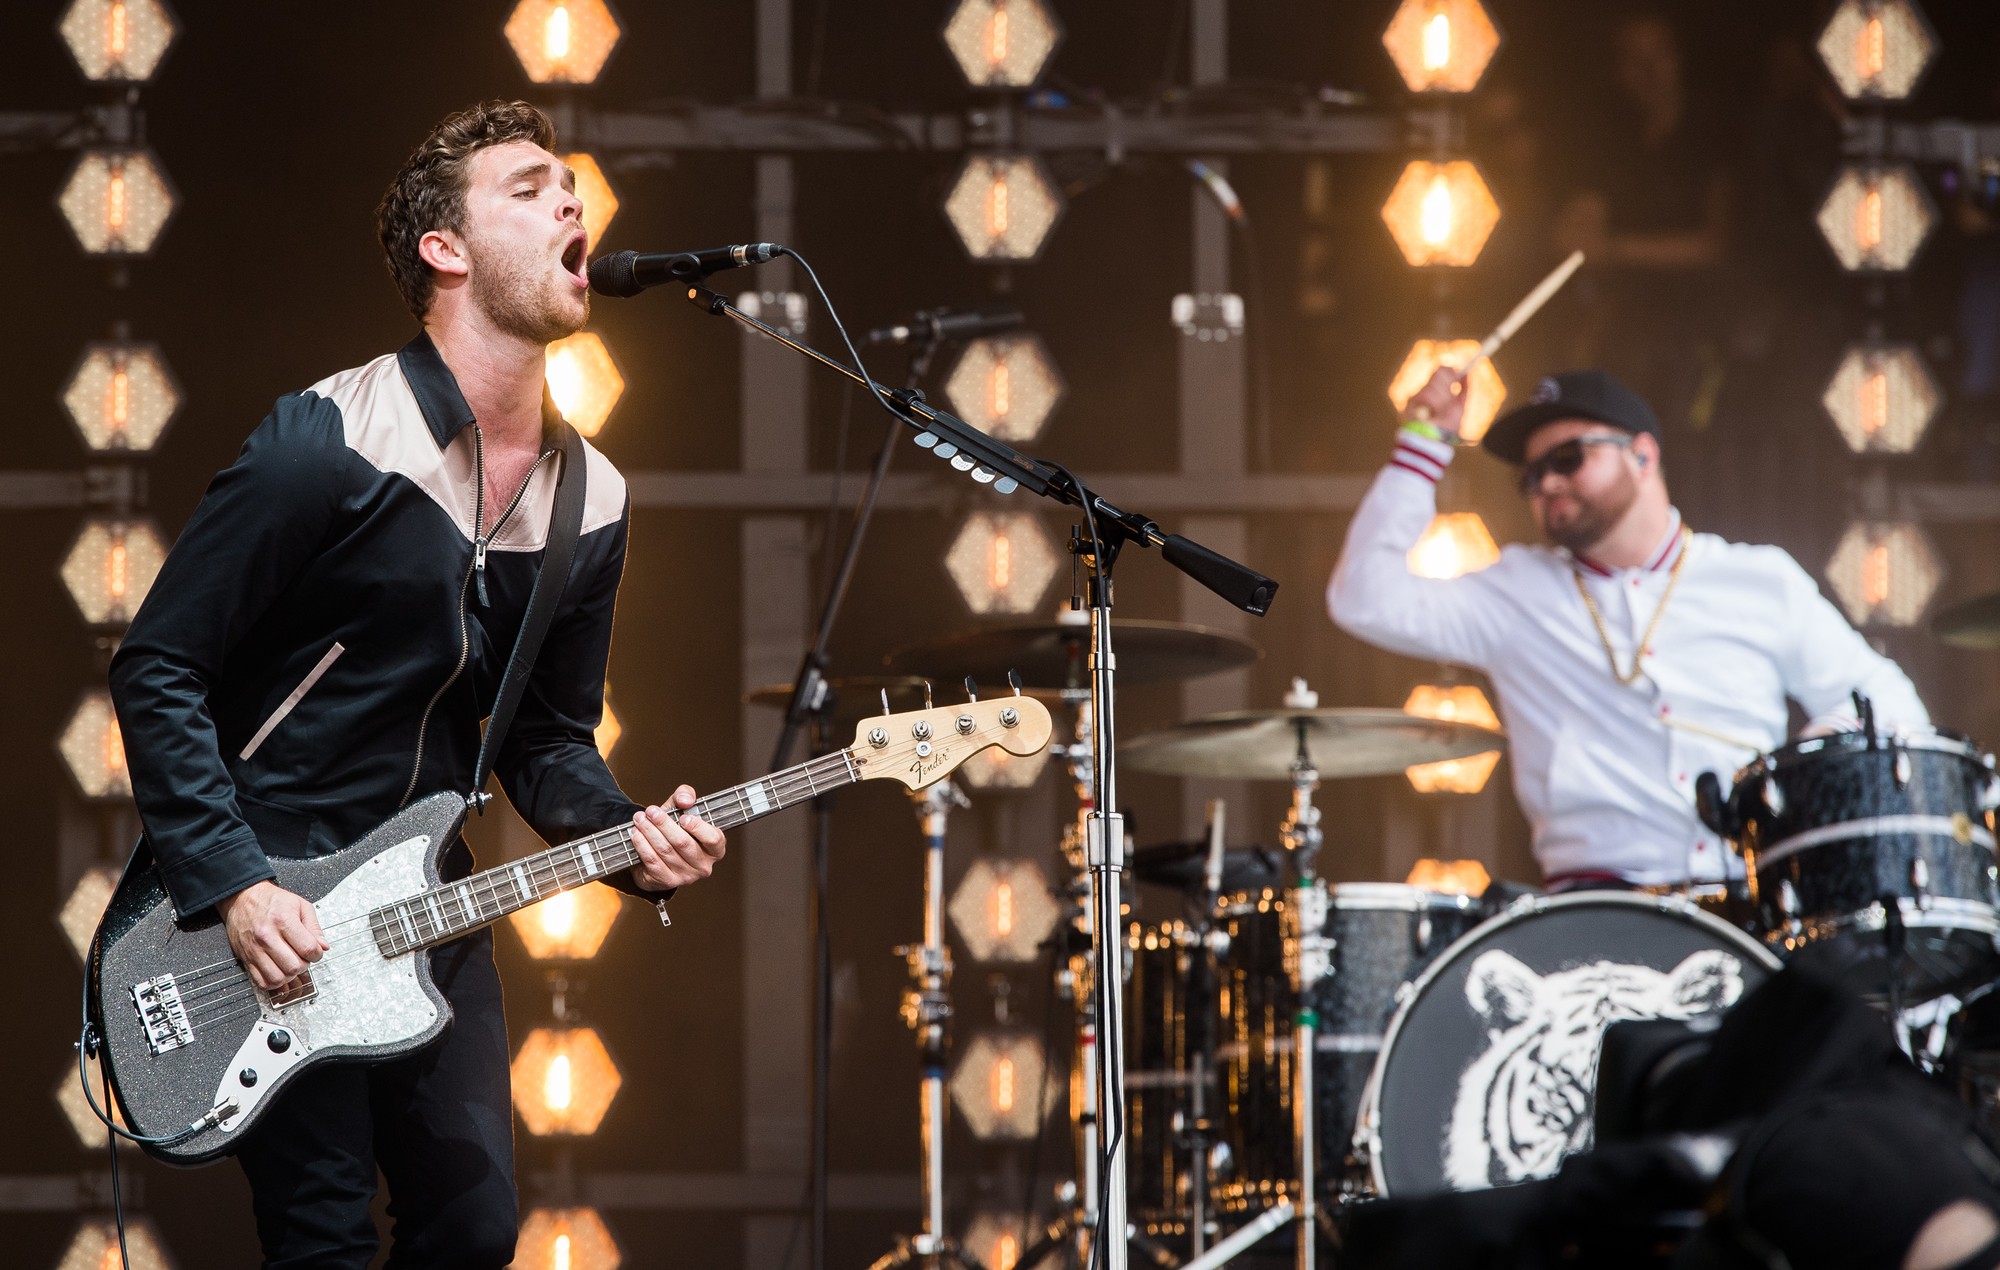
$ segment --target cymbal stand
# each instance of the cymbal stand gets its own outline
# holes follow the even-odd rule
[[[921,1233],[900,1240],[895,1248],[871,1264],[870,1270],[887,1270],[912,1265],[924,1270],[980,1270],[945,1234],[943,1170],[945,1095],[945,1078],[948,1061],[948,1023],[952,1013],[948,993],[952,964],[944,938],[943,901],[943,857],[949,811],[971,806],[967,798],[948,777],[912,795],[925,844],[923,940],[921,944],[900,946],[896,951],[907,960],[911,983],[902,997],[901,1016],[916,1035],[920,1064],[920,1137],[923,1154],[921,1180],[924,1208]]]

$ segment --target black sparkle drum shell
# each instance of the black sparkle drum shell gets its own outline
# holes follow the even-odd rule
[[[1676,898],[1615,892],[1525,899],[1447,949],[1418,981],[1393,1023],[1370,1081],[1356,1136],[1378,1194],[1412,1196],[1481,1189],[1553,1176],[1563,1158],[1590,1146],[1597,1062],[1605,1027],[1618,1019],[1696,1018],[1726,1009],[1773,974],[1781,964],[1758,940]]]
[[[1809,947],[1832,960],[1858,990],[1880,997],[1893,985],[1910,1001],[1966,990],[1999,974],[2000,897],[1991,816],[1996,781],[1990,758],[1967,740],[1940,733],[1880,736],[1844,733],[1802,741],[1765,755],[1738,773],[1728,804],[1741,847],[1755,877],[1760,920],[1775,946],[1792,953]],[[1899,949],[1891,950],[1887,930],[1893,918],[1903,927]]]

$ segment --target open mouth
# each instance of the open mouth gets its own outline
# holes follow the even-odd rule
[[[588,287],[588,280],[586,264],[587,250],[586,235],[579,234],[570,239],[563,249],[560,258],[563,269],[568,273],[579,287]]]

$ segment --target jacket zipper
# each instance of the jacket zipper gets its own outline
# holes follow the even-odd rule
[[[483,458],[483,433],[476,421],[473,425],[475,456],[475,491],[474,552],[461,585],[458,609],[460,652],[454,669],[428,702],[421,717],[411,778],[400,805],[407,805],[418,785],[429,720],[436,705],[461,675],[469,659],[469,641],[467,596],[476,578],[479,603],[484,608],[488,602],[484,569],[488,543],[502,530],[522,501],[535,474],[550,451],[539,454],[488,535],[483,529],[484,493]]]

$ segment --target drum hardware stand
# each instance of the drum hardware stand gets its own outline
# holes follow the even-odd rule
[[[915,1034],[920,1062],[920,1136],[923,1152],[921,1179],[924,1204],[922,1229],[870,1265],[870,1270],[915,1266],[923,1270],[980,1270],[945,1234],[943,1174],[945,1083],[949,1044],[948,1025],[952,1012],[948,992],[953,964],[943,936],[943,860],[947,821],[951,809],[970,807],[969,800],[948,777],[912,794],[925,846],[923,939],[920,944],[899,946],[895,951],[907,961],[911,983],[902,997],[901,1016]]]

